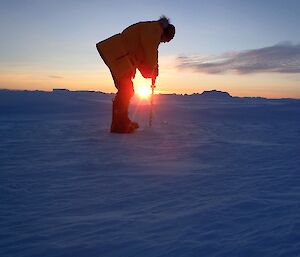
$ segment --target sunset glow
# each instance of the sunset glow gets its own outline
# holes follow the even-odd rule
[[[149,2],[142,0],[138,5],[133,1],[124,5],[123,1],[109,1],[104,4],[100,1],[92,1],[88,4],[74,4],[69,1],[61,1],[59,6],[55,0],[34,1],[35,5],[29,5],[27,1],[1,1],[0,5],[1,29],[2,40],[0,50],[0,89],[39,90],[50,91],[54,88],[65,88],[71,90],[89,90],[115,94],[117,91],[109,69],[100,56],[95,46],[96,43],[123,31],[127,27],[138,22],[158,19],[160,15],[167,14],[177,30],[173,41],[160,45],[158,54],[159,74],[156,80],[155,94],[192,94],[214,89],[225,91],[234,96],[256,96],[272,98],[300,98],[300,53],[300,36],[298,32],[300,1],[284,1],[274,0],[271,5],[268,1],[221,1],[217,4],[213,1],[194,1],[187,5],[185,1],[177,1],[175,5],[169,0],[161,4],[155,4],[148,8]],[[144,79],[138,71],[133,81],[136,96],[140,99],[148,99],[150,93],[151,79]],[[38,22],[41,14],[46,15],[42,23]],[[112,19],[112,12],[119,19]],[[78,19],[78,13],[82,13],[81,19]],[[193,18],[193,24],[186,17]],[[109,24],[102,28],[99,24]],[[22,45],[17,39],[22,38]],[[194,40],[187,40],[192,36]]]
[[[151,94],[151,88],[152,87],[143,85],[141,86],[137,86],[136,91],[136,93],[140,98],[145,99],[149,98],[149,97]]]

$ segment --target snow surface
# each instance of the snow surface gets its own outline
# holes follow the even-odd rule
[[[112,95],[92,93],[27,92],[0,91],[0,256],[33,257],[62,256],[254,256],[300,256],[300,100],[239,99],[209,100],[199,96],[156,96],[153,128],[147,127],[149,106],[147,102],[132,101],[131,116],[140,123],[141,127],[136,133],[128,135],[109,134]]]

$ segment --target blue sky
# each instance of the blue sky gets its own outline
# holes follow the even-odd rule
[[[279,43],[288,42],[296,45],[300,43],[299,27],[300,23],[300,1],[291,0],[255,1],[239,1],[235,0],[221,1],[214,0],[194,1],[122,1],[36,0],[0,0],[0,30],[1,34],[0,49],[0,66],[2,73],[27,72],[33,74],[35,70],[47,72],[52,76],[63,76],[64,72],[73,71],[93,71],[105,68],[95,50],[95,43],[121,31],[133,23],[144,20],[155,20],[162,14],[168,15],[176,27],[176,38],[169,44],[165,44],[160,47],[160,56],[219,55],[230,52],[251,50],[274,46]],[[0,76],[0,88],[9,85],[9,81],[1,80]],[[300,79],[297,72],[292,78]]]

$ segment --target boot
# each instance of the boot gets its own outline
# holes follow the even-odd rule
[[[134,128],[135,129],[139,128],[139,124],[136,122],[129,119],[128,114],[128,106],[126,109],[126,121],[129,125],[129,126]]]
[[[134,129],[138,129],[139,128],[139,124],[136,122],[130,120],[130,126],[134,128]]]
[[[115,99],[113,102],[112,120],[111,129],[111,133],[131,133],[140,126],[135,122],[131,122],[129,118],[128,117],[128,112],[127,108],[123,108],[123,106],[119,101]]]

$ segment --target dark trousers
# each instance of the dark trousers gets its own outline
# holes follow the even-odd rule
[[[128,112],[130,100],[134,94],[134,89],[132,80],[132,76],[131,74],[129,75],[124,77],[120,80],[119,81],[114,78],[114,80],[115,86],[118,90],[115,97],[113,101],[112,120],[111,128],[111,132],[124,133],[125,133],[129,132],[130,120],[128,116]]]
[[[131,121],[128,116],[128,112],[130,100],[134,94],[134,89],[132,79],[135,75],[135,71],[125,76],[121,79],[117,80],[114,76],[104,56],[101,51],[97,45],[97,49],[101,57],[105,63],[109,68],[114,81],[115,86],[118,90],[116,95],[113,101],[112,122],[111,127],[111,132],[122,133],[126,133],[130,132],[132,126],[129,125]],[[135,128],[139,127],[136,123]]]
[[[126,76],[119,81],[114,78],[113,77],[115,86],[118,90],[115,97],[114,102],[116,102],[119,109],[129,112],[128,111],[130,100],[133,97],[134,93],[134,89],[132,79],[132,75],[130,74]]]

